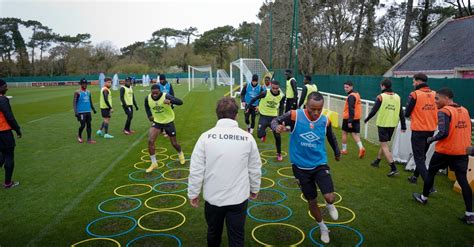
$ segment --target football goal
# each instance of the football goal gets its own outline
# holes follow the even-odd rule
[[[242,58],[232,62],[230,65],[230,79],[238,83],[230,84],[230,96],[235,97],[240,94],[241,89],[245,83],[251,83],[252,75],[254,74],[258,75],[260,81],[262,81],[265,75],[269,74],[268,70],[264,63],[259,59]]]
[[[225,70],[222,69],[218,69],[220,70],[217,70],[216,80],[216,84],[219,86],[228,86],[233,85],[234,81],[232,80],[231,79]]]
[[[209,65],[205,66],[188,66],[188,87],[189,91],[193,90],[200,91],[211,91],[215,89],[214,82],[212,76],[212,67]]]

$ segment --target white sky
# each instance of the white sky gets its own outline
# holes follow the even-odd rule
[[[236,27],[244,21],[256,22],[258,11],[265,0],[140,0],[136,1],[128,0],[117,1],[105,0],[84,0],[80,1],[76,0],[0,0],[0,17],[15,17],[24,20],[36,20],[53,29],[53,31],[62,35],[75,35],[79,33],[90,33],[93,45],[104,41],[111,41],[118,48],[124,47],[136,41],[145,41],[151,38],[152,33],[161,28],[168,27],[181,30],[191,26],[197,27],[200,34],[206,31],[220,26],[229,25]],[[31,33],[22,31],[25,41],[29,40]]]

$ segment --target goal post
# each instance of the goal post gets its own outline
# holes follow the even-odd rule
[[[230,79],[237,82],[230,85],[230,96],[235,97],[239,95],[242,88],[245,83],[251,83],[252,77],[254,74],[258,75],[260,82],[267,75],[270,73],[264,63],[259,59],[242,58],[232,62],[230,65]]]
[[[212,68],[210,65],[202,66],[194,66],[188,65],[188,91],[190,91],[196,89],[196,90],[206,88],[207,91],[211,91],[214,90],[214,81],[212,75]]]
[[[231,80],[231,79],[225,70],[221,69],[218,69],[216,75],[216,84],[219,86],[228,86],[233,84],[234,82],[234,80]]]

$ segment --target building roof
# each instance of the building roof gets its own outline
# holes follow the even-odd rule
[[[394,71],[423,71],[446,70],[453,70],[460,67],[471,67],[474,63],[474,16],[471,16],[463,18],[446,20],[436,28],[386,73],[390,77]]]

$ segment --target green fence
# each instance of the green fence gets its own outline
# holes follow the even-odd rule
[[[312,78],[320,91],[341,95],[345,95],[343,88],[344,81],[353,81],[355,90],[358,91],[363,99],[374,100],[380,92],[380,82],[385,78],[381,76],[359,76],[337,75],[313,75]],[[428,83],[431,88],[435,90],[444,87],[448,87],[453,90],[455,97],[455,101],[468,109],[471,115],[471,118],[474,117],[474,99],[470,97],[474,94],[474,79],[462,79],[454,78],[452,79],[429,79]],[[402,78],[389,78],[392,82],[392,87],[395,92],[401,96],[402,100],[402,104],[406,104],[407,97],[413,89],[412,85],[413,81],[411,77],[406,77]],[[282,84],[282,88],[286,88],[286,80],[284,77],[284,70],[275,70],[274,79],[278,80]],[[300,88],[303,84],[303,75],[298,75],[296,78]]]

